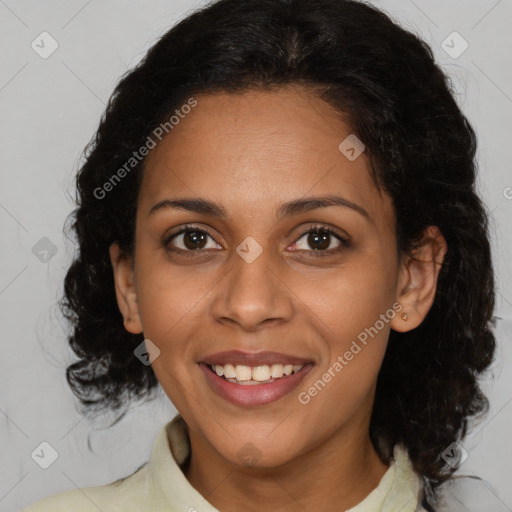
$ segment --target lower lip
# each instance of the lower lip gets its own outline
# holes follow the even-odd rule
[[[298,385],[313,366],[313,363],[308,363],[297,373],[277,379],[273,382],[264,384],[246,385],[232,383],[214,373],[206,363],[198,363],[202,371],[203,371],[212,390],[225,399],[236,405],[243,406],[247,406],[264,405],[276,401],[291,392]]]

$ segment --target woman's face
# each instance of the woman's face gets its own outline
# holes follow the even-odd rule
[[[196,96],[197,104],[147,157],[136,220],[136,248],[133,280],[137,310],[124,325],[132,332],[142,332],[161,351],[152,364],[161,385],[196,437],[231,464],[273,467],[290,461],[336,435],[351,440],[366,438],[376,383],[391,326],[401,321],[395,311],[403,266],[396,250],[394,213],[390,196],[379,193],[370,176],[367,155],[348,141],[339,148],[352,131],[333,108],[309,93],[288,87],[277,91]],[[269,379],[287,369],[279,364],[303,362],[305,366],[296,374],[265,384],[237,384],[213,374],[206,363],[218,362],[227,373],[239,363],[237,378]],[[228,350],[255,355],[253,359],[214,355]],[[195,200],[180,207],[154,207],[165,200],[178,201]],[[340,197],[339,203],[322,207],[312,198]],[[259,357],[262,351],[282,354]],[[247,367],[262,367],[248,374]]]

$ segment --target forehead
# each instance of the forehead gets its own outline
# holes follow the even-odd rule
[[[381,208],[386,206],[370,175],[367,156],[363,153],[351,162],[338,147],[351,133],[351,128],[341,113],[308,91],[299,88],[287,87],[274,91],[251,91],[240,94],[221,93],[196,95],[197,104],[149,154],[146,161],[139,208],[148,211],[154,203],[162,199],[183,196],[207,197],[234,207],[254,208],[256,213],[265,204],[270,208],[302,196],[339,193],[378,216]]]

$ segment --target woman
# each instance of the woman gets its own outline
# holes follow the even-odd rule
[[[145,397],[159,384],[180,413],[160,431],[149,462],[127,477],[106,486],[70,491],[43,500],[25,510],[222,511],[418,511],[439,510],[442,484],[450,480],[470,419],[488,407],[476,379],[492,362],[495,342],[490,326],[494,305],[494,282],[485,208],[475,192],[475,137],[429,47],[377,9],[354,0],[218,0],[187,17],[165,34],[116,88],[77,178],[79,199],[73,222],[81,250],[66,275],[63,310],[75,328],[69,343],[80,359],[67,369],[68,382],[88,411],[126,410],[131,399]]]

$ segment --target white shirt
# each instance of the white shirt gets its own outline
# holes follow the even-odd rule
[[[179,414],[162,428],[155,441],[150,460],[133,474],[108,485],[71,490],[45,498],[24,509],[22,512],[187,512],[219,512],[188,481],[180,467],[190,453],[190,443],[186,425]],[[398,445],[394,447],[393,458],[388,469],[381,479],[379,485],[360,503],[345,512],[426,512],[418,503],[421,486],[419,477],[413,470],[406,450]]]

